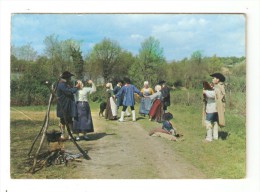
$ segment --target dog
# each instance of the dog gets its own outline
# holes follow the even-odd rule
[[[105,102],[101,102],[100,105],[99,117],[101,115],[103,117],[104,117],[103,113],[106,108],[107,103]]]

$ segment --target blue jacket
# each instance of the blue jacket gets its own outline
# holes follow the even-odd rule
[[[123,86],[115,96],[117,97],[115,98],[121,98],[119,97],[123,94],[124,96],[123,101],[123,105],[126,106],[134,106],[135,102],[134,95],[134,93],[136,93],[141,96],[143,96],[141,92],[133,85],[132,84],[128,84],[128,85]]]

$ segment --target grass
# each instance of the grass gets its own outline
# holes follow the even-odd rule
[[[172,121],[178,132],[181,132],[184,136],[185,140],[182,142],[176,142],[166,141],[173,147],[171,148],[179,153],[182,156],[206,174],[208,178],[239,179],[245,177],[246,171],[246,140],[245,117],[235,114],[230,111],[226,111],[226,126],[220,129],[220,136],[223,136],[218,141],[214,141],[210,143],[204,143],[203,141],[206,131],[201,122],[201,107],[178,105],[174,105],[168,109],[173,114],[174,118]],[[153,122],[142,121],[142,125],[149,130],[156,127]]]
[[[205,129],[201,124],[201,111],[202,107],[198,106],[177,105],[173,104],[168,110],[173,113],[174,118],[172,121],[178,132],[181,132],[184,136],[185,140],[181,142],[175,142],[164,140],[175,151],[189,162],[199,169],[209,178],[238,179],[245,177],[246,169],[246,140],[245,117],[228,110],[226,112],[226,127],[222,128],[220,131],[222,139],[207,144],[202,142],[206,133]],[[32,175],[25,172],[24,169],[29,169],[25,163],[25,159],[32,141],[42,126],[43,118],[46,110],[46,106],[20,107],[11,108],[11,178],[67,178],[74,175],[68,175],[68,171],[71,174],[77,174],[72,171],[78,166],[72,162],[68,167],[62,166],[54,166],[50,169],[44,168],[36,174]],[[138,121],[147,132],[152,129],[162,125],[147,121]],[[56,128],[58,124],[58,121],[55,115],[54,106],[50,115],[51,121],[50,128]],[[92,111],[99,111],[99,103],[90,103]],[[138,114],[138,104],[136,104],[136,114]],[[70,141],[68,145],[73,145]],[[29,120],[27,116],[31,118]],[[26,115],[21,115],[23,113]],[[109,134],[109,129],[107,133]]]

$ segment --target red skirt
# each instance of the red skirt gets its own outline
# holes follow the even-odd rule
[[[162,102],[158,99],[156,99],[153,103],[151,108],[149,112],[149,117],[150,115],[151,120],[154,120],[158,122],[161,122],[161,118],[163,114],[163,106]]]

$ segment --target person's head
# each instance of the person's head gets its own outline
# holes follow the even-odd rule
[[[125,84],[130,84],[131,82],[129,78],[127,77],[125,77],[124,80]]]
[[[122,86],[123,82],[120,80],[118,80],[117,83],[118,86]]]
[[[113,89],[112,84],[113,83],[107,83],[106,86],[107,89],[111,89],[112,90]]]
[[[144,81],[144,87],[147,88],[148,88],[149,84],[148,81]]]
[[[225,80],[225,78],[223,74],[219,73],[214,73],[210,75],[213,79],[212,80],[213,85],[214,84],[218,84],[220,82],[224,82]]]
[[[81,80],[77,80],[78,88],[81,89],[85,86],[84,85],[82,81]]]
[[[156,85],[155,87],[155,91],[158,92],[161,90],[161,85]]]
[[[64,71],[60,76],[62,79],[65,79],[69,81],[70,79],[71,81],[71,77],[75,75],[73,74],[68,71]]]
[[[157,83],[160,85],[162,86],[160,87],[164,87],[166,82],[167,81],[161,80]]]
[[[172,119],[173,119],[173,115],[169,112],[165,113],[164,113],[162,117],[164,119],[162,120],[169,121]]]

